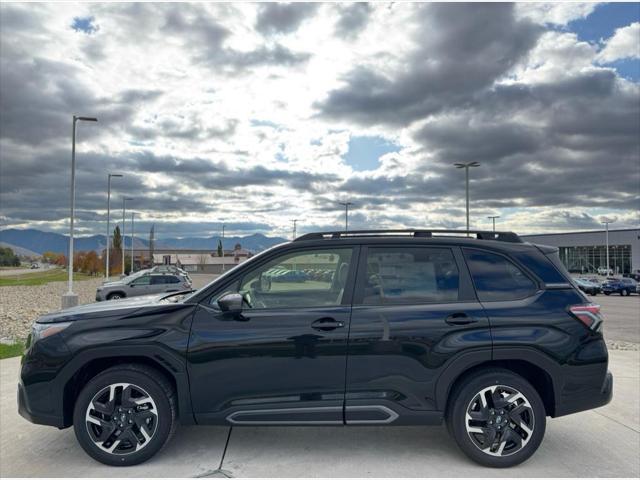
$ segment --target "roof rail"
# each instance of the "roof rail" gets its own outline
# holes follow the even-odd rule
[[[436,234],[457,234],[462,237],[466,238],[467,234],[474,235],[476,239],[483,240],[491,240],[515,243],[523,243],[520,238],[515,232],[501,231],[467,230],[417,229],[390,229],[388,230],[366,230],[334,231],[316,232],[305,234],[293,240],[296,242],[299,241],[329,239],[381,236],[408,236],[424,238],[432,238]]]

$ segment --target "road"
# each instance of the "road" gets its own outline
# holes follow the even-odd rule
[[[545,440],[536,454],[524,464],[507,470],[491,470],[475,465],[461,453],[442,427],[216,427],[204,426],[180,427],[168,447],[144,465],[132,467],[107,467],[89,458],[76,442],[72,429],[61,430],[31,424],[18,415],[16,405],[16,386],[19,364],[18,358],[0,361],[0,476],[93,477],[164,477],[221,476],[220,467],[230,476],[259,477],[484,477],[638,477],[640,473],[640,398],[640,351],[612,351],[610,366],[615,378],[613,403],[599,409],[549,420]]]

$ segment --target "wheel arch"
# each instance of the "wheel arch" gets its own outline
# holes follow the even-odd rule
[[[450,383],[446,393],[446,403],[443,405],[446,413],[452,404],[452,396],[458,386],[465,382],[469,378],[474,376],[484,370],[495,368],[501,368],[512,372],[522,377],[530,383],[540,396],[542,400],[545,410],[547,416],[554,416],[556,403],[555,398],[555,390],[552,378],[543,368],[529,361],[520,359],[492,360],[480,363],[462,372]]]
[[[109,368],[117,365],[134,363],[144,365],[155,369],[169,381],[175,390],[178,407],[178,418],[181,424],[193,424],[194,422],[187,375],[183,365],[162,351],[158,352],[153,349],[149,350],[145,347],[140,347],[135,355],[106,350],[102,352],[92,352],[91,356],[81,356],[65,368],[62,390],[62,411],[64,428],[73,425],[73,412],[76,400],[80,392],[89,380]]]

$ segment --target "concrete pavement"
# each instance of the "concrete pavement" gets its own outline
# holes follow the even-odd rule
[[[545,440],[536,454],[526,464],[507,470],[490,470],[474,464],[461,453],[442,427],[235,427],[180,427],[168,447],[150,461],[140,466],[125,468],[108,467],[91,460],[77,444],[72,429],[60,430],[50,427],[32,425],[18,415],[16,404],[16,384],[19,365],[19,358],[0,361],[0,476],[97,477],[146,477],[223,476],[216,470],[220,468],[234,476],[332,477],[336,476],[425,477],[446,476],[549,477],[640,476],[640,351],[611,351],[610,367],[616,377],[613,402],[601,409],[549,420]]]

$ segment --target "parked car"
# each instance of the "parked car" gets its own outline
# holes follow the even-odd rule
[[[586,293],[594,296],[601,292],[601,288],[600,285],[594,283],[588,280],[581,278],[576,278],[575,281],[579,288],[581,290]]]
[[[112,300],[116,300],[129,297],[154,294],[166,292],[173,292],[191,289],[192,283],[188,278],[178,274],[151,273],[147,272],[139,272],[117,281],[107,282],[97,288],[96,293],[95,301]]]
[[[625,274],[622,276],[631,278],[637,282],[640,282],[640,270],[637,270],[628,274]]]
[[[637,293],[637,282],[630,278],[608,278],[602,285],[602,292],[606,295],[615,294],[617,293],[623,296],[628,296],[632,293]]]
[[[258,425],[445,425],[463,452],[480,465],[506,467],[522,463],[536,451],[543,439],[547,419],[599,407],[610,402],[613,386],[599,308],[575,287],[559,258],[557,248],[528,244],[511,232],[466,232],[408,231],[331,232],[307,234],[258,254],[194,293],[167,298],[125,299],[117,302],[84,305],[45,315],[35,321],[21,365],[18,400],[19,413],[32,422],[63,428],[72,427],[82,448],[95,459],[109,465],[134,465],[149,459],[166,444],[177,424]],[[268,273],[292,264],[306,264],[322,261],[331,278],[309,282],[263,282]]]
[[[608,269],[605,267],[600,267],[597,269],[597,273],[600,275],[605,276],[613,275],[614,273],[612,269]]]

